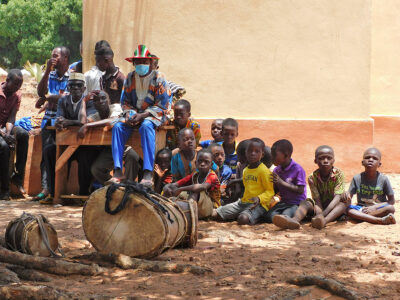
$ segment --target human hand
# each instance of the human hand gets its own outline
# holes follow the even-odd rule
[[[277,173],[273,172],[271,175],[271,178],[274,184],[279,185],[283,185],[281,184],[285,181],[284,180],[280,178],[280,177]]]
[[[35,108],[39,109],[40,108],[41,108],[44,103],[45,103],[46,99],[45,97],[41,97],[36,101],[35,106]]]
[[[31,130],[27,133],[31,136],[35,136],[40,134],[41,132],[41,128],[35,128]]]
[[[61,116],[56,119],[55,126],[57,130],[61,130],[65,129],[66,125],[65,122],[66,124],[66,119],[63,117]]]
[[[368,207],[363,207],[362,210],[363,213],[367,214],[371,214],[372,210]]]
[[[260,200],[259,197],[255,197],[248,199],[253,202],[253,204],[249,209],[251,210],[258,206],[260,204]]]
[[[83,139],[88,130],[88,127],[86,125],[85,123],[85,125],[81,126],[77,133],[77,139]]]
[[[58,60],[59,59],[51,57],[53,58],[51,58],[47,60],[46,71],[47,72],[54,70],[58,61]]]
[[[3,138],[8,145],[10,146],[14,146],[16,142],[16,140],[14,136],[8,133],[5,133],[3,136]]]
[[[162,170],[158,164],[156,164],[155,163],[154,170],[159,177],[159,178],[163,178],[166,173],[168,170],[169,169]]]
[[[146,117],[148,115],[145,113],[138,113],[134,115],[132,120],[133,126],[139,125]]]
[[[351,204],[351,197],[349,193],[347,192],[345,192],[341,194],[340,197],[340,202],[341,202],[347,205],[347,206]]]

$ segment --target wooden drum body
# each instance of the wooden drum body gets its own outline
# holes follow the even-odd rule
[[[84,232],[88,240],[99,252],[104,253],[123,254],[134,257],[150,258],[158,255],[170,248],[177,246],[186,238],[186,232],[190,226],[184,213],[177,204],[168,199],[157,194],[147,195],[152,199],[149,199],[142,194],[134,192],[128,195],[122,209],[113,215],[106,211],[106,194],[109,187],[105,187],[95,191],[91,194],[84,207],[82,216]],[[120,205],[125,193],[126,187],[120,186],[113,191],[108,204],[111,211],[115,211]],[[197,222],[196,224],[196,235],[197,233]]]
[[[40,215],[38,217],[24,213],[19,217],[9,222],[5,235],[5,240],[8,247],[12,250],[28,254],[47,257],[52,256],[59,247],[57,233],[52,225],[48,223],[47,219]],[[48,244],[53,252],[46,246],[43,235],[40,229],[38,218],[41,218],[42,225],[47,234]]]

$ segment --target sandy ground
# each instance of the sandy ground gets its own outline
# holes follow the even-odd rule
[[[286,283],[286,280],[297,275],[317,275],[335,279],[345,284],[348,288],[369,299],[400,299],[400,257],[392,254],[400,251],[400,224],[385,226],[346,222],[331,223],[327,228],[321,231],[311,228],[309,223],[304,224],[300,230],[293,231],[281,230],[270,224],[261,224],[254,226],[239,226],[235,223],[199,222],[199,242],[194,249],[173,249],[161,255],[158,259],[210,267],[215,274],[202,276],[187,274],[173,274],[111,268],[106,275],[88,277],[82,276],[54,277],[53,281],[45,285],[82,295],[102,295],[115,297],[134,296],[145,299],[282,299],[297,287]],[[24,212],[41,213],[48,217],[56,229],[67,257],[71,258],[78,255],[87,254],[95,251],[85,238],[81,221],[81,207],[67,206],[56,208],[41,205],[23,200],[0,201],[0,234],[4,234],[7,223]],[[311,294],[295,299],[342,299],[314,287]],[[389,175],[396,194],[400,191],[400,175]],[[396,201],[396,209],[400,212],[400,204]],[[400,213],[396,212],[396,217],[400,222]]]

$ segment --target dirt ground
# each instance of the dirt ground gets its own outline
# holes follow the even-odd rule
[[[158,259],[209,267],[215,272],[211,275],[173,274],[111,268],[106,274],[92,277],[83,276],[53,277],[53,281],[46,285],[83,296],[98,295],[113,297],[135,297],[135,299],[284,299],[287,295],[296,291],[299,287],[286,283],[287,279],[300,275],[318,275],[337,280],[367,299],[400,299],[400,255],[400,228],[399,224],[387,226],[372,225],[364,223],[340,222],[331,224],[325,229],[321,231],[311,228],[309,224],[304,224],[300,230],[293,231],[281,230],[270,224],[262,224],[254,226],[239,226],[234,223],[199,222],[199,242],[194,249],[173,249],[161,255]],[[0,202],[0,234],[4,235],[7,223],[24,212],[45,214],[56,228],[60,242],[68,258],[96,251],[86,239],[82,227],[81,218],[82,206],[66,206],[55,208],[23,200],[13,200]],[[23,87],[23,98],[18,117],[27,116],[34,112],[35,92],[35,85],[32,81],[26,80]],[[315,287],[302,288],[311,290],[311,294],[294,299],[342,299]],[[400,188],[400,175],[389,175],[397,196]],[[396,209],[400,212],[400,204],[396,201]],[[396,212],[396,218],[400,223],[400,213]],[[31,285],[35,283],[25,282]]]
[[[261,224],[254,226],[239,226],[235,223],[199,222],[199,242],[194,249],[173,249],[161,255],[157,259],[209,267],[215,272],[210,275],[174,274],[112,268],[105,274],[91,277],[83,276],[53,277],[53,281],[46,285],[83,296],[100,295],[115,297],[135,296],[139,299],[283,299],[298,287],[286,283],[287,279],[300,275],[318,275],[337,280],[367,299],[400,299],[400,255],[400,228],[399,224],[387,226],[374,225],[342,221],[330,224],[327,228],[321,231],[311,228],[309,223],[304,224],[300,230],[291,231],[279,229],[271,224]],[[41,213],[48,217],[58,232],[59,239],[68,258],[96,251],[86,239],[82,228],[81,217],[82,206],[66,206],[55,208],[38,204],[24,200],[13,200],[0,202],[0,234],[4,235],[7,223],[24,212]],[[311,294],[294,299],[343,299],[320,289],[311,288]],[[399,193],[400,175],[389,175],[395,192]],[[396,209],[400,212],[400,204],[396,201]],[[396,212],[396,218],[400,221],[400,213]]]

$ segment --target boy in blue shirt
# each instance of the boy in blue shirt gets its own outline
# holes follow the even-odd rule
[[[238,122],[231,118],[226,118],[222,123],[222,133],[223,141],[222,145],[225,153],[225,164],[231,168],[234,175],[236,174],[236,169],[238,160],[236,150],[236,139],[238,135]]]
[[[200,142],[200,146],[203,148],[208,148],[212,143],[221,144],[223,143],[222,130],[222,125],[223,119],[217,119],[213,121],[211,125],[211,134],[213,138],[213,140],[205,140]]]

